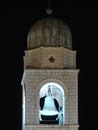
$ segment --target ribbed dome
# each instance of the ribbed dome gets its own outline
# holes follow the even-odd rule
[[[37,48],[41,46],[48,47],[64,47],[70,49],[72,49],[72,39],[71,32],[67,24],[64,22],[58,19],[52,18],[44,18],[46,19],[42,19],[36,22],[31,28],[28,33],[27,42],[27,47],[28,51],[30,49]]]

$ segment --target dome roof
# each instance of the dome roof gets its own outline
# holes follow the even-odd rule
[[[67,24],[64,22],[58,19],[52,18],[44,18],[46,19],[42,19],[36,22],[31,28],[28,33],[27,42],[27,47],[28,51],[30,49],[37,48],[41,46],[48,47],[62,47],[70,49],[72,49],[72,39],[71,32]]]

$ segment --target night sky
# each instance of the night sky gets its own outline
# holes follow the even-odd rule
[[[47,17],[46,10],[48,7],[48,2],[44,0],[43,0],[43,4],[37,0],[31,6],[27,8],[25,3],[25,8],[19,7],[15,8],[9,7],[11,8],[2,8],[3,16],[2,14],[3,17],[1,21],[2,22],[1,27],[2,34],[1,40],[2,40],[0,44],[2,45],[1,50],[1,68],[0,66],[1,72],[0,71],[1,77],[1,86],[0,84],[1,92],[1,107],[3,107],[2,112],[2,113],[6,113],[4,114],[2,119],[7,120],[8,124],[9,124],[9,128],[13,127],[13,130],[18,129],[16,130],[21,130],[22,114],[22,94],[21,81],[23,73],[23,62],[24,50],[26,50],[27,38],[27,34],[29,30],[35,22],[41,18],[43,18]],[[67,6],[67,3],[64,2],[64,0],[60,1],[58,0],[51,3],[51,6],[54,10],[52,17],[55,17],[60,19],[66,22],[71,29],[72,35],[73,46],[73,50],[77,50],[77,69],[80,69],[79,76],[78,84],[79,98],[79,123],[80,127],[79,130],[97,130],[98,128],[97,124],[98,119],[97,112],[97,108],[98,100],[97,102],[98,88],[97,82],[98,76],[98,63],[97,65],[98,57],[98,46],[97,48],[98,40],[98,8],[84,8],[75,8],[71,6]]]

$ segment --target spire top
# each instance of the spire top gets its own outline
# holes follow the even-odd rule
[[[49,15],[51,15],[53,11],[50,6],[51,4],[51,0],[49,0],[49,6],[47,10],[46,8],[46,13]]]

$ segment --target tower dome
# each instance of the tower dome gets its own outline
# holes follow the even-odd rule
[[[58,19],[54,18],[45,18],[43,19],[42,19],[36,22],[31,28],[28,33],[27,40],[27,49],[29,50],[40,47],[40,46],[45,47],[62,47],[70,49],[72,49],[72,38],[70,29],[66,23]]]

